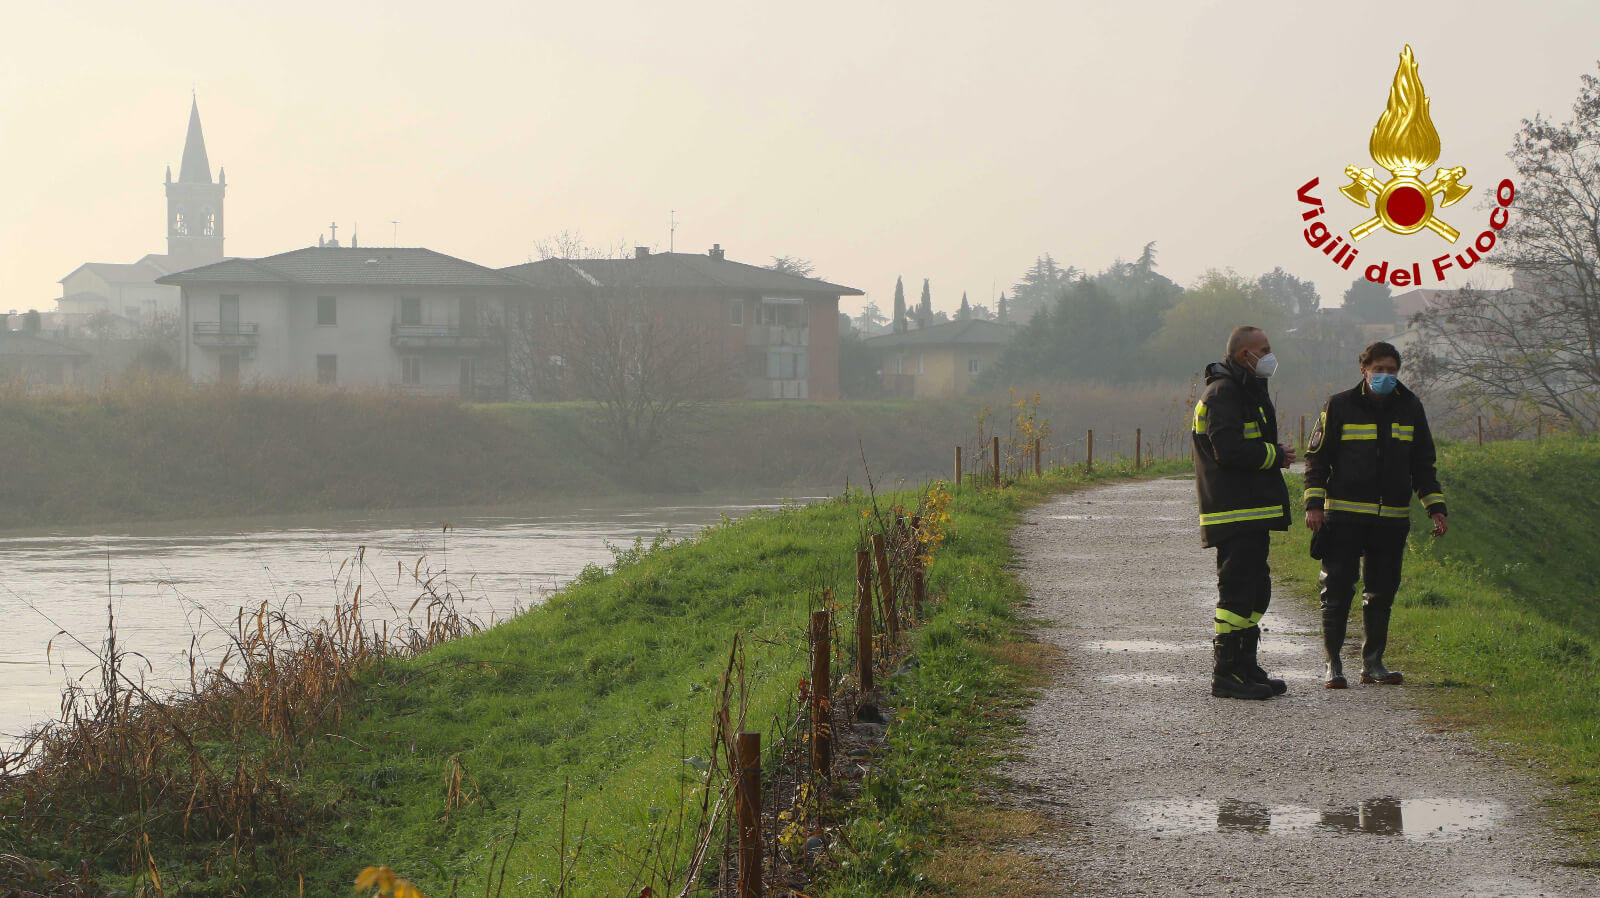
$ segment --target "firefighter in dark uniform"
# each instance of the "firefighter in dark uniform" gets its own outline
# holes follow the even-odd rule
[[[1293,449],[1278,443],[1277,417],[1266,384],[1277,365],[1266,334],[1257,327],[1236,327],[1228,339],[1226,360],[1206,366],[1206,386],[1192,416],[1193,443],[1203,545],[1217,550],[1218,599],[1214,620],[1212,694],[1220,698],[1263,699],[1287,691],[1283,680],[1269,677],[1257,662],[1261,620],[1270,603],[1271,583],[1268,556],[1270,532],[1289,529],[1288,493],[1281,471],[1294,461]]]
[[[1383,665],[1393,601],[1399,587],[1410,522],[1411,496],[1415,494],[1431,518],[1435,537],[1447,532],[1446,506],[1435,468],[1436,452],[1420,399],[1398,382],[1401,359],[1397,349],[1385,341],[1367,346],[1360,358],[1362,381],[1357,387],[1331,396],[1318,419],[1308,445],[1305,484],[1305,523],[1313,532],[1313,556],[1321,559],[1320,589],[1326,659],[1325,688],[1346,688],[1341,656],[1356,579],[1363,580],[1362,609],[1365,635],[1361,651],[1361,682],[1367,684],[1400,684],[1404,675]]]

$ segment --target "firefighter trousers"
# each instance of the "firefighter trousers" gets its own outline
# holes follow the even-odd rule
[[[1271,596],[1271,580],[1268,559],[1270,532],[1264,529],[1237,534],[1217,545],[1218,598],[1215,620],[1215,632],[1222,635],[1255,627],[1267,610]]]
[[[1320,537],[1322,565],[1319,577],[1321,606],[1324,619],[1345,619],[1348,615],[1358,577],[1362,583],[1362,607],[1384,613],[1392,607],[1401,579],[1402,564],[1408,535],[1408,528],[1379,523],[1367,524],[1339,521],[1326,523]]]

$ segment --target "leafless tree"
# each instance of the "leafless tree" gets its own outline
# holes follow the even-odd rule
[[[1470,404],[1506,411],[1563,416],[1582,432],[1600,428],[1600,277],[1595,266],[1600,259],[1600,78],[1584,75],[1571,120],[1558,125],[1540,115],[1524,121],[1509,155],[1517,170],[1514,202],[1504,214],[1510,221],[1499,233],[1493,264],[1515,273],[1515,286],[1506,292],[1470,289],[1457,292],[1415,319],[1427,345],[1418,372]]]

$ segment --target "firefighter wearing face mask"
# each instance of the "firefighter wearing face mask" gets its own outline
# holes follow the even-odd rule
[[[1287,691],[1283,680],[1270,677],[1257,663],[1261,621],[1271,599],[1271,583],[1268,556],[1270,531],[1289,529],[1288,493],[1280,470],[1294,461],[1293,449],[1278,443],[1277,417],[1266,384],[1278,366],[1266,334],[1257,327],[1238,327],[1229,336],[1226,360],[1206,366],[1206,387],[1193,412],[1192,429],[1202,542],[1217,551],[1218,597],[1214,620],[1212,695],[1225,698],[1264,699]]]
[[[1401,580],[1401,568],[1409,530],[1411,498],[1415,494],[1431,518],[1435,537],[1447,530],[1446,506],[1436,471],[1436,454],[1423,406],[1415,395],[1398,382],[1401,355],[1392,344],[1377,341],[1365,349],[1360,358],[1362,382],[1355,388],[1330,397],[1308,442],[1305,484],[1305,522],[1313,532],[1312,556],[1321,559],[1320,590],[1326,660],[1324,687],[1334,689],[1347,687],[1340,657],[1356,581],[1361,578],[1364,639],[1361,649],[1361,683],[1399,685],[1404,675],[1383,665],[1392,606]]]

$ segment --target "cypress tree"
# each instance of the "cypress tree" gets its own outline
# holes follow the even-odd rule
[[[962,296],[961,303],[956,313],[956,320],[961,321],[970,320],[972,316],[972,312],[966,291],[964,291]]]
[[[907,310],[902,278],[897,277],[894,295],[893,332],[898,333],[903,333],[907,331]]]
[[[925,328],[931,325],[933,316],[931,302],[931,293],[929,279],[925,278],[923,284],[917,312],[917,317],[920,328]]]

